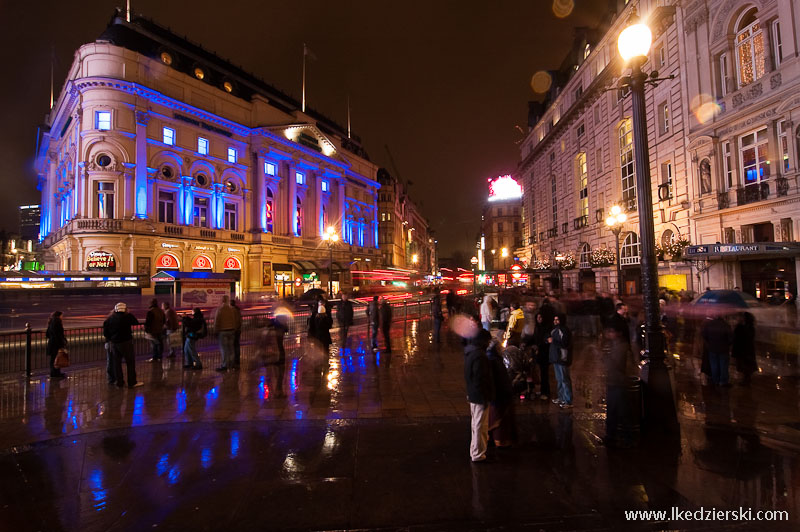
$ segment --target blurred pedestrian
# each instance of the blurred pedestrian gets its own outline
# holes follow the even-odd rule
[[[481,328],[475,336],[467,340],[465,351],[464,373],[468,400],[470,404],[471,422],[471,432],[470,455],[472,462],[479,462],[485,460],[488,443],[488,413],[489,403],[494,400],[495,396],[490,364],[487,355],[487,350],[491,337],[488,331]]]
[[[434,293],[431,302],[431,312],[433,323],[433,339],[434,343],[439,344],[440,342],[440,335],[441,327],[444,317],[443,313],[440,293],[438,287],[434,291]]]
[[[377,352],[378,348],[378,335],[380,320],[380,309],[379,298],[376,294],[372,299],[367,308],[368,326],[371,338],[372,350]]]
[[[548,340],[552,327],[548,327],[544,321],[544,317],[542,313],[538,312],[535,319],[536,323],[534,330],[534,334],[533,343],[535,351],[535,361],[539,371],[539,379],[540,387],[539,392],[535,395],[546,402],[551,394],[549,372],[550,363],[549,352],[549,345]]]
[[[507,447],[516,442],[517,436],[514,407],[514,398],[515,394],[509,374],[503,357],[500,352],[500,344],[496,340],[492,340],[487,350],[487,356],[490,366],[495,394],[489,406],[488,432],[496,447]],[[513,346],[507,349],[519,351],[517,347]]]
[[[145,335],[151,345],[152,351],[152,356],[147,362],[161,361],[162,359],[164,344],[164,330],[166,322],[166,317],[164,312],[159,306],[157,299],[151,300],[145,319]]]
[[[171,306],[169,302],[165,301],[162,304],[162,309],[165,315],[166,342],[169,347],[168,358],[175,358],[175,349],[180,348],[182,344],[180,331],[181,325],[176,311]]]
[[[554,325],[552,330],[548,339],[550,364],[554,365],[558,389],[558,398],[552,401],[564,409],[569,409],[573,408],[572,386],[570,372],[569,368],[572,361],[571,334],[566,324],[566,318],[562,313],[554,317]]]
[[[236,327],[234,331],[233,349],[234,351],[234,365],[233,367],[238,369],[240,367],[241,351],[241,344],[240,344],[242,329],[242,313],[237,300],[233,299],[231,302],[231,307],[233,308],[236,319]]]
[[[318,305],[317,311],[314,317],[315,322],[314,326],[316,338],[322,346],[323,352],[325,356],[329,355],[330,346],[332,342],[330,331],[332,324],[332,320],[324,302],[320,301]]]
[[[786,324],[792,329],[796,328],[797,324],[798,310],[796,302],[796,297],[793,293],[789,293],[783,305],[785,309],[785,314]]]
[[[184,357],[184,369],[202,370],[202,363],[199,357],[196,345],[197,341],[207,336],[207,326],[205,318],[200,308],[194,308],[192,316],[184,316],[182,321],[183,327],[183,335],[185,338],[183,351]]]
[[[221,365],[215,370],[222,372],[234,367],[234,339],[237,322],[236,312],[230,304],[230,297],[226,295],[222,297],[222,303],[216,311],[214,322],[214,329],[217,334],[222,361]]]
[[[749,385],[751,380],[752,374],[758,370],[757,363],[755,345],[755,319],[752,313],[747,312],[743,312],[733,332],[733,337],[732,356],[736,362],[736,370],[742,374],[742,384]]]
[[[456,295],[453,290],[448,290],[448,292],[445,299],[448,312],[448,319],[453,317],[457,312],[457,307]]]
[[[390,330],[392,321],[393,313],[391,305],[387,299],[384,299],[380,307],[380,323],[386,347],[386,352],[391,353],[391,345]]]
[[[623,338],[619,328],[607,327],[604,332],[605,339],[607,343],[608,349],[604,350],[605,357],[604,362],[606,377],[606,404],[607,408],[606,423],[606,434],[603,440],[607,446],[629,446],[632,442],[620,441],[624,435],[619,433],[618,428],[626,415],[628,406],[625,401],[625,390],[627,377],[633,374],[633,367],[634,363],[630,344]]]
[[[482,326],[485,330],[490,331],[491,323],[493,319],[494,310],[493,307],[493,300],[490,295],[486,294],[483,298],[480,308],[480,318]]]
[[[525,321],[524,316],[524,312],[520,309],[520,305],[516,302],[511,302],[511,312],[508,320],[508,324],[505,333],[503,346],[511,345],[518,346],[520,345],[521,336]]]
[[[342,346],[345,347],[349,332],[349,328],[353,325],[354,317],[354,309],[353,304],[348,293],[342,293],[341,300],[337,313],[337,319],[340,330],[340,341]]]
[[[730,353],[733,336],[730,326],[727,322],[721,315],[706,320],[703,326],[701,333],[703,340],[704,349],[707,354],[710,367],[711,379],[712,384],[718,386],[729,386],[729,373]]]
[[[60,368],[56,368],[54,364],[59,351],[67,348],[67,340],[62,320],[63,313],[60,311],[56,311],[51,314],[49,319],[45,335],[47,340],[46,348],[46,352],[49,359],[50,371],[50,379],[63,379],[67,376],[62,372]]]
[[[114,367],[114,373],[117,387],[123,387],[125,383],[122,366],[123,359],[126,365],[128,388],[143,386],[142,382],[137,381],[136,374],[132,327],[140,324],[133,314],[128,313],[126,303],[120,302],[115,305],[114,311],[105,321],[103,325],[103,335],[111,345],[112,360]]]
[[[626,304],[622,302],[618,302],[615,307],[615,312],[608,318],[607,327],[615,330],[618,334],[619,339],[626,342],[630,345],[631,343],[631,321],[628,315],[628,308]]]

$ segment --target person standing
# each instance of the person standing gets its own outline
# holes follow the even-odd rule
[[[524,312],[520,309],[520,305],[516,302],[512,302],[511,306],[512,310],[510,314],[504,340],[505,340],[504,345],[510,345],[519,346],[525,321],[524,316]]]
[[[616,303],[616,311],[608,318],[607,327],[613,329],[618,334],[618,338],[622,341],[627,342],[630,347],[631,341],[631,321],[628,315],[628,308],[626,304],[622,302]]]
[[[550,364],[554,365],[558,388],[558,397],[554,402],[564,409],[569,409],[573,408],[572,386],[569,368],[572,362],[571,335],[569,330],[566,325],[566,318],[562,313],[554,317],[554,326],[548,339],[549,347],[549,358]]]
[[[200,308],[194,308],[192,316],[184,316],[183,321],[183,335],[185,338],[183,351],[184,355],[184,369],[202,370],[202,365],[196,347],[196,341],[207,336],[207,327],[205,319]]]
[[[236,312],[230,304],[229,296],[226,295],[222,297],[222,303],[216,312],[214,322],[214,328],[217,334],[221,353],[222,363],[220,367],[216,368],[216,371],[226,371],[234,366],[234,338],[237,325]]]
[[[752,374],[758,370],[757,366],[755,344],[755,319],[752,313],[746,312],[742,312],[739,322],[734,329],[733,338],[732,356],[736,361],[736,368],[742,375],[742,385],[749,385],[751,380]]]
[[[371,335],[372,351],[378,351],[378,335],[380,319],[379,312],[380,305],[379,304],[379,296],[373,296],[372,300],[369,304],[367,309],[368,325],[370,329]]]
[[[46,353],[49,358],[50,370],[50,379],[63,379],[67,377],[60,369],[55,367],[54,363],[59,350],[67,348],[67,340],[62,320],[63,313],[60,311],[54,311],[49,318],[46,334],[47,343],[46,346]]]
[[[470,404],[471,422],[471,432],[470,455],[472,462],[480,462],[485,460],[488,443],[488,411],[490,402],[494,400],[495,396],[490,364],[486,353],[491,337],[488,331],[481,328],[475,337],[468,340],[465,349],[464,374],[468,400]]]
[[[342,347],[345,347],[349,332],[349,328],[353,325],[354,315],[354,310],[352,301],[350,301],[350,296],[346,293],[342,293],[341,300],[337,314],[337,319],[340,329],[340,339]]]
[[[172,338],[180,329],[181,325],[177,313],[166,300],[162,304],[162,309],[165,315],[166,341],[167,345],[169,345],[169,351],[168,358],[175,358],[175,346],[178,343]]]
[[[533,342],[535,353],[535,361],[539,369],[540,387],[538,397],[546,402],[551,394],[550,387],[549,369],[550,365],[548,340],[551,328],[547,327],[544,322],[544,317],[540,311],[536,315]]]
[[[453,290],[449,290],[446,296],[446,304],[448,312],[448,319],[452,318],[457,312],[457,307],[456,295]]]
[[[704,348],[708,355],[708,361],[710,366],[711,380],[712,384],[719,386],[729,386],[729,373],[730,353],[733,337],[731,329],[727,322],[722,316],[718,315],[712,319],[707,319],[702,329],[701,334],[704,344]]]
[[[433,323],[433,339],[434,343],[439,344],[440,342],[440,336],[441,326],[444,318],[440,293],[438,287],[434,292],[431,302],[431,312]]]
[[[384,299],[380,307],[380,323],[386,347],[386,352],[391,353],[391,344],[390,331],[392,320],[392,309],[388,300]]]
[[[313,319],[315,322],[314,326],[316,338],[320,343],[322,347],[323,353],[326,357],[329,356],[330,346],[332,343],[332,339],[330,334],[330,330],[332,326],[332,319],[326,308],[324,301],[320,301],[318,305],[317,311]]]
[[[507,447],[516,442],[517,436],[514,407],[514,389],[504,360],[499,350],[500,346],[496,340],[492,340],[487,351],[487,357],[489,362],[495,393],[494,399],[490,402],[488,420],[488,433],[497,447]],[[508,350],[514,350],[518,348],[512,347]]]
[[[241,310],[236,299],[231,300],[231,306],[234,311],[236,322],[236,326],[234,332],[233,348],[234,352],[234,363],[233,367],[237,369],[240,367],[241,351],[241,347],[240,343],[242,328],[242,315]]]
[[[490,295],[486,294],[483,298],[480,308],[480,318],[482,326],[485,330],[490,331],[492,321],[494,312],[493,305],[492,306],[493,301]]]
[[[619,441],[624,435],[619,433],[618,429],[626,411],[625,392],[626,378],[632,374],[633,360],[630,343],[626,341],[617,328],[609,327],[603,332],[609,348],[604,351],[604,358],[606,377],[606,403],[607,407],[606,424],[606,434],[603,440],[607,446],[628,446],[631,442]]]
[[[163,353],[164,330],[166,319],[164,311],[159,307],[157,299],[153,298],[151,302],[145,318],[145,331],[147,339],[150,341],[152,349],[152,356],[147,362],[161,361]]]
[[[103,335],[111,345],[111,351],[113,359],[115,379],[117,387],[123,387],[125,383],[122,367],[123,360],[125,361],[129,388],[143,386],[142,382],[137,381],[136,374],[133,342],[132,327],[140,324],[135,316],[127,312],[127,305],[123,302],[115,304],[114,311],[105,321],[103,327]]]

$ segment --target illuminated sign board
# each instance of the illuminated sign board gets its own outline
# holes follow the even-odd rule
[[[111,253],[103,251],[93,251],[88,254],[86,262],[86,269],[89,271],[116,271],[115,257]]]
[[[241,264],[238,258],[234,257],[228,257],[223,264],[225,270],[241,270]]]
[[[160,256],[156,261],[156,267],[166,269],[178,269],[179,265],[178,261],[173,255],[165,253]]]
[[[495,201],[518,199],[522,197],[523,193],[521,185],[510,175],[505,175],[489,181],[489,188],[490,194],[488,199],[490,202]]]
[[[192,263],[192,270],[207,270],[212,269],[212,264],[211,260],[207,257],[203,255],[199,255],[195,257]]]

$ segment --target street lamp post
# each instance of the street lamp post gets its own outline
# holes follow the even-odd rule
[[[508,277],[507,258],[509,254],[508,249],[509,248],[503,247],[501,250],[501,257],[505,260],[503,261],[504,267],[504,283],[507,288],[508,285]]]
[[[646,60],[652,41],[652,33],[646,25],[634,19],[618,38],[618,49],[623,59],[631,64],[631,76],[624,82],[630,87],[632,96],[634,148],[641,253],[642,285],[644,303],[647,364],[642,373],[647,385],[647,422],[652,427],[659,425],[665,429],[675,431],[679,429],[668,369],[665,362],[664,341],[660,319],[657,289],[657,260],[655,254],[655,242],[652,198],[644,90],[646,84],[661,81],[655,72],[650,76],[642,71],[641,67]]]
[[[329,226],[326,230],[322,237],[323,241],[327,242],[329,249],[329,266],[328,270],[329,276],[329,283],[328,297],[331,298],[333,297],[332,286],[332,276],[333,254],[333,249],[336,242],[338,241],[339,237],[335,230],[333,226]]]
[[[479,262],[477,257],[473,256],[470,260],[471,266],[472,264],[473,280],[473,294],[477,293],[476,292],[476,267],[478,263]]]
[[[616,266],[618,295],[622,296],[623,293],[622,288],[621,263],[620,250],[620,243],[619,236],[624,223],[627,219],[627,215],[624,213],[619,205],[613,205],[610,210],[610,214],[605,221],[606,224],[615,236],[616,252]]]

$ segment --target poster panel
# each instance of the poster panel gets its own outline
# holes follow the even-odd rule
[[[262,261],[262,286],[267,287],[272,287],[273,282],[272,267],[272,263],[269,261]]]
[[[188,307],[198,306],[207,307],[215,307],[221,305],[223,296],[230,296],[231,292],[230,283],[194,283],[186,281],[181,283],[181,307]]]

